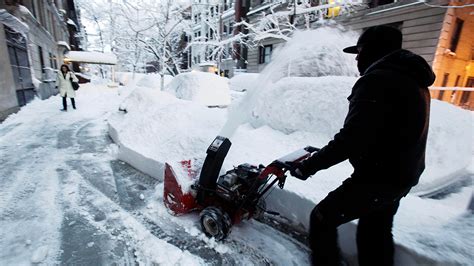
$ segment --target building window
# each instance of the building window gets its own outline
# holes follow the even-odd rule
[[[38,46],[38,53],[40,61],[41,69],[42,73],[46,72],[45,71],[45,65],[43,55],[43,51],[41,46]]]
[[[259,63],[262,64],[270,62],[271,58],[272,50],[272,45],[266,45],[262,47],[259,47]]]
[[[445,73],[443,79],[441,87],[442,85],[442,87],[446,87],[449,79],[449,73]]]
[[[469,107],[470,105],[471,91],[463,91],[461,96],[460,103],[461,106],[465,106]],[[471,88],[473,88],[474,86],[474,77],[469,77],[466,83],[466,87]]]
[[[37,16],[35,4],[35,0],[32,0],[31,3],[32,12],[31,13],[36,19],[37,17]]]
[[[468,105],[471,103],[469,102],[471,91],[463,91],[461,98],[460,103],[461,106]]]
[[[451,38],[450,48],[451,52],[455,52],[457,48],[458,44],[461,34],[463,26],[464,21],[458,18],[457,17],[454,27],[453,34]]]
[[[461,76],[459,75],[457,75],[455,82],[454,87],[458,87]]]
[[[57,67],[56,55],[55,57],[52,53],[49,53],[50,64],[51,68],[56,69],[57,69],[58,65]]]

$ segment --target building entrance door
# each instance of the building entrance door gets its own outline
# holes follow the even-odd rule
[[[26,40],[24,36],[5,25],[5,32],[10,61],[11,66],[13,74],[18,102],[20,106],[24,106],[35,97],[34,87],[32,82],[32,78],[30,66],[28,58],[27,47]]]

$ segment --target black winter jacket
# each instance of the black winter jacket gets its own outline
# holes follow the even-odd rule
[[[429,123],[430,107],[430,95],[427,87],[434,82],[435,76],[427,62],[421,57],[406,50],[398,50],[388,55],[371,65],[353,87],[352,92],[348,99],[350,103],[348,112],[343,127],[328,144],[317,153],[303,162],[300,169],[304,175],[311,175],[320,170],[325,169],[348,159],[354,168],[352,181],[374,185],[384,185],[396,190],[405,190],[417,184],[420,176],[425,168],[425,153]]]

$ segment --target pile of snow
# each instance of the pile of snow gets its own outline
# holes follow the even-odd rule
[[[149,74],[142,73],[120,72],[116,72],[116,80],[123,85],[128,86],[138,86],[161,90],[160,89],[161,83],[161,78],[160,74],[154,73],[147,73]],[[170,75],[164,75],[164,84],[165,86],[169,84],[174,77]]]
[[[272,56],[272,60],[260,74],[252,88],[247,93],[242,99],[240,104],[231,108],[228,121],[219,134],[230,138],[240,124],[243,124],[248,122],[258,99],[265,99],[261,94],[274,87],[277,82],[283,78],[290,77],[307,77],[338,76],[353,77],[358,76],[358,72],[354,55],[344,53],[342,49],[357,42],[357,34],[345,31],[336,27],[321,27],[314,30],[296,31],[291,40],[287,42],[276,50]]]
[[[203,153],[214,138],[226,119],[226,110],[217,108],[208,108],[198,103],[178,99],[169,93],[142,87],[137,87],[121,105],[119,110],[126,110],[126,113],[117,114],[108,119],[114,140],[120,143],[121,149],[118,157],[128,162],[145,172],[157,178],[162,178],[162,171],[158,172],[163,166],[136,165],[136,163],[158,162],[160,164],[167,162],[175,167],[180,161],[202,157]],[[137,154],[129,155],[132,151],[144,156],[137,158]]]
[[[457,177],[466,175],[467,169],[473,162],[473,153],[474,119],[474,114],[470,111],[462,109],[448,103],[432,99],[431,106],[430,125],[429,129],[426,156],[426,168],[420,180],[419,184],[415,187],[414,192],[420,191],[428,191],[439,187],[447,183],[457,181]]]
[[[183,73],[178,75],[166,86],[165,90],[176,96],[177,98],[190,101],[196,102],[206,106],[228,106],[231,101],[228,79],[217,75],[205,72],[190,72],[188,73]]]
[[[271,67],[272,71],[277,71],[283,77],[309,77],[332,76],[358,76],[358,72],[354,55],[345,53],[342,51],[345,47],[354,45],[358,36],[353,32],[348,32],[338,28],[322,27],[309,31],[296,31],[292,39],[281,48],[285,52],[280,52],[277,56],[272,58],[272,61],[282,61],[277,64],[279,70],[275,69],[275,66]]]
[[[138,86],[161,90],[161,75],[159,74],[154,73],[152,74],[136,74],[136,79],[139,81],[135,84]],[[164,75],[164,86],[166,86],[172,81],[173,77],[174,76],[168,75]]]
[[[341,128],[348,109],[348,103],[347,98],[356,79],[351,77],[334,77],[300,78],[283,78],[271,87],[261,92],[255,103],[250,122],[255,128],[266,125],[287,134],[302,131],[307,131],[317,135],[319,139],[329,141]],[[433,100],[431,106],[430,124],[426,157],[426,169],[413,192],[425,193],[444,185],[449,182],[455,181],[457,177],[465,175],[466,169],[472,161],[472,153],[473,119],[471,112],[441,101]],[[307,141],[308,145],[315,145]]]
[[[231,90],[235,91],[242,92],[252,89],[255,85],[260,74],[256,73],[239,73],[241,74],[237,74],[229,80],[229,85]]]
[[[348,109],[348,103],[347,98],[356,79],[352,77],[345,77],[327,76],[329,77],[308,78],[301,78],[295,77],[282,79],[271,87],[260,93],[259,97],[256,101],[256,105],[252,112],[252,116],[250,122],[256,127],[263,125],[267,125],[275,129],[288,134],[298,131],[307,131],[324,136],[326,138],[331,138],[341,127]]]

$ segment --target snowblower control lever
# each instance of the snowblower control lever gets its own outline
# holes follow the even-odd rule
[[[286,179],[286,175],[284,174],[292,168],[291,163],[299,162],[308,158],[315,152],[319,151],[319,149],[311,146],[308,146],[303,149],[298,150],[294,152],[280,158],[274,161],[265,168],[260,175],[261,180],[273,175],[277,177],[271,184],[271,186],[278,181],[278,186],[283,189]]]

